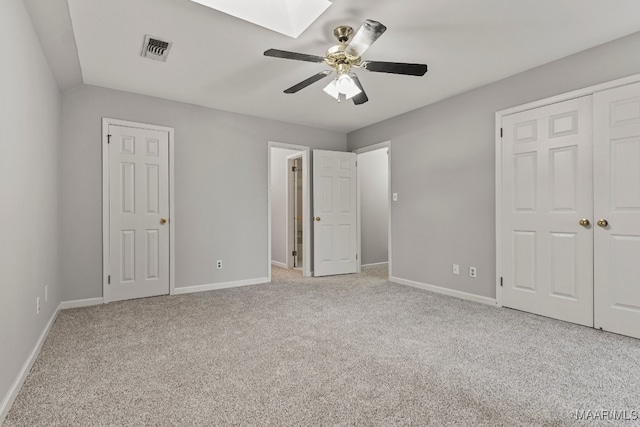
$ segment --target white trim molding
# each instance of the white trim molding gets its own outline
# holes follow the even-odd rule
[[[385,265],[389,264],[388,260],[387,262],[380,262],[376,263],[362,264],[361,266],[362,268],[369,267],[384,265]]]
[[[358,154],[367,153],[365,152],[375,151],[382,148],[389,147],[391,142],[390,140],[382,142],[378,143],[377,143],[367,146],[354,150],[353,151],[354,153]]]
[[[495,281],[497,306],[502,307],[503,296],[502,275],[502,197],[502,115],[496,113],[495,122],[495,139],[496,143],[495,156],[495,192],[496,198],[495,215],[496,245],[496,274]]]
[[[60,304],[53,313],[39,337],[33,349],[26,360],[22,368],[6,394],[0,404],[0,425],[2,425],[9,411],[28,375],[41,350],[44,343],[61,309]]]
[[[289,269],[289,266],[286,264],[278,261],[272,260],[271,261],[271,265],[274,266],[279,267],[285,269]]]
[[[60,310],[64,310],[68,309],[86,307],[91,306],[100,305],[104,303],[104,299],[101,297],[97,297],[99,298],[94,298],[84,299],[65,301],[61,302],[60,306]]]
[[[169,153],[169,261],[169,295],[174,295],[175,279],[175,208],[174,159],[174,128],[170,127],[102,117],[102,183],[103,193],[102,202],[103,215],[102,213],[103,223],[102,228],[103,234],[103,303],[108,303],[110,299],[108,280],[110,266],[109,229],[110,224],[109,219],[109,154],[108,143],[109,125],[113,125],[133,128],[154,130],[168,133]]]
[[[225,282],[210,284],[198,285],[186,287],[176,287],[174,290],[174,295],[185,294],[209,291],[223,289],[254,285],[260,284],[269,283],[270,281],[269,277],[261,277],[263,278],[248,279],[235,281]]]
[[[484,304],[493,306],[497,306],[497,302],[495,299],[452,289],[422,283],[396,277],[390,277],[390,282],[413,287],[436,293]]]

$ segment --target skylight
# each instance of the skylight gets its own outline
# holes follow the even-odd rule
[[[192,1],[277,32],[291,37],[296,38],[314,22],[332,3],[327,0],[262,0],[258,1],[252,0],[192,0]]]

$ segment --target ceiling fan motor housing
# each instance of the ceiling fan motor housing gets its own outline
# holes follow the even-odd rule
[[[353,28],[349,26],[339,26],[334,29],[334,34],[340,43],[346,43],[349,39],[353,33]]]
[[[348,73],[351,67],[359,65],[362,59],[359,56],[352,53],[347,49],[347,45],[343,43],[342,44],[331,47],[326,53],[325,61],[327,65],[332,66],[339,74]]]

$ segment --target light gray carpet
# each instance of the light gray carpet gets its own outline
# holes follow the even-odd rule
[[[84,426],[263,425],[322,426],[455,425],[491,426],[600,424],[575,421],[575,410],[640,410],[640,341],[542,317],[460,300],[386,282],[386,268],[372,267],[357,275],[303,280],[299,273],[274,268],[273,283],[196,294],[143,299],[61,312],[25,384],[6,419],[5,426]]]

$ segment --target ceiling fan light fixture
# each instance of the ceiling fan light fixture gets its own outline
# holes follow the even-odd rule
[[[337,86],[337,79],[334,79],[323,89],[327,94],[338,100],[339,100],[339,95],[340,93]]]
[[[350,99],[362,92],[362,91],[355,83],[351,77],[347,74],[341,74],[335,79],[330,82],[324,89],[325,92],[334,98],[339,100],[340,94],[344,95],[345,99]]]
[[[348,74],[341,74],[337,79],[337,85],[340,92],[345,94],[349,98],[359,93],[360,89],[356,85],[352,79]]]

